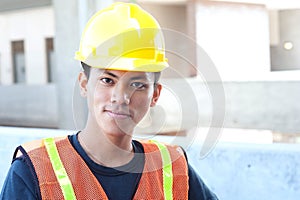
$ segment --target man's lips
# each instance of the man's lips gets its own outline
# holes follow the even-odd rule
[[[120,111],[106,110],[104,111],[111,117],[117,119],[122,119],[131,118],[131,115],[129,113]]]

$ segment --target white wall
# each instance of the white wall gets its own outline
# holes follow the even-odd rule
[[[300,81],[300,70],[271,72],[270,47],[270,43],[273,44],[277,42],[279,36],[274,33],[278,29],[277,25],[276,12],[267,12],[273,6],[261,4],[249,4],[224,2],[196,1],[196,41],[208,54],[214,63],[223,81]],[[201,65],[201,61],[199,61],[198,65]]]
[[[0,13],[0,60],[1,73],[0,80],[1,84],[13,84],[13,76],[11,46],[11,41],[18,40],[24,40],[25,63],[26,67],[26,84],[44,84],[47,80],[46,55],[45,38],[54,36],[54,13],[53,8],[49,6],[50,7],[44,7],[20,10],[9,12],[4,12]]]
[[[199,1],[196,6],[196,38],[197,42],[208,54],[215,64],[218,71],[223,81],[241,81],[254,79],[258,76],[265,74],[270,70],[269,37],[269,30],[268,13],[265,7],[261,5],[240,4],[236,3],[210,2],[203,2]]]

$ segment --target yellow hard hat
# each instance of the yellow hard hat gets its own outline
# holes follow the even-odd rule
[[[110,6],[96,13],[88,22],[83,32],[80,44],[79,51],[76,52],[75,59],[83,62],[92,67],[117,70],[153,72],[158,72],[168,67],[167,59],[165,58],[164,39],[160,26],[153,16],[148,13],[139,6],[131,3],[115,3]]]

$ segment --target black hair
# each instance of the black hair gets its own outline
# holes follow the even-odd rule
[[[81,62],[82,67],[85,75],[87,78],[87,80],[89,80],[90,72],[91,68],[92,67],[83,62]],[[160,78],[161,74],[161,72],[153,72],[154,74],[154,83],[155,87],[158,82]]]
[[[85,75],[87,78],[87,80],[89,80],[90,72],[91,67],[83,62],[81,62],[82,67]]]

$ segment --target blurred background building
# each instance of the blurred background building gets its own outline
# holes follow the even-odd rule
[[[226,97],[226,115],[224,127],[239,128],[266,129],[278,132],[291,133],[299,132],[300,116],[300,89],[299,84],[300,76],[300,39],[299,35],[300,5],[297,1],[277,1],[251,0],[229,1],[189,0],[166,0],[162,1],[148,0],[132,1],[140,4],[157,18],[163,28],[177,31],[186,35],[195,41],[207,53],[214,63],[222,79]],[[76,78],[80,68],[79,63],[73,60],[73,56],[78,47],[81,32],[88,18],[97,10],[109,4],[114,1],[103,1],[89,0],[85,1],[27,0],[1,0],[0,5],[0,120],[0,125],[38,127],[71,129],[82,127],[83,123],[76,125],[73,120],[74,92],[76,96]],[[175,71],[185,77],[201,77],[201,62],[195,58],[199,66],[192,66],[169,54],[169,60],[174,70],[169,70],[164,74],[164,78],[172,78]],[[211,112],[201,114],[201,125],[209,127]],[[85,113],[84,101],[78,100],[76,113]],[[168,42],[172,49],[181,47],[185,45],[184,41]],[[195,54],[196,49],[192,47],[186,51],[191,54]],[[200,105],[205,109],[210,105]],[[193,111],[193,105],[189,108]]]

